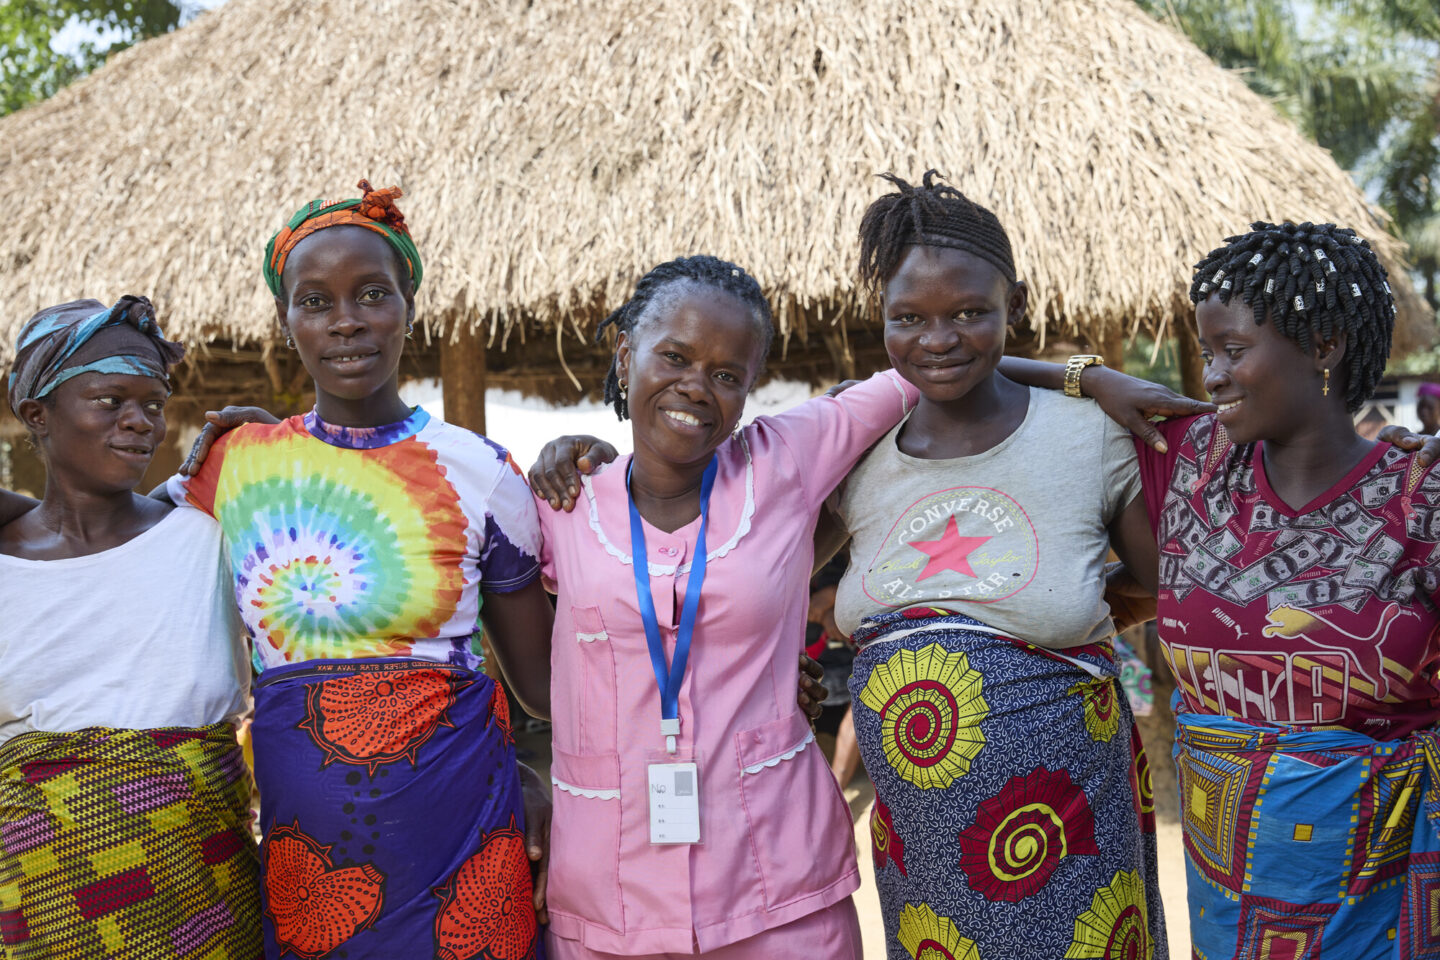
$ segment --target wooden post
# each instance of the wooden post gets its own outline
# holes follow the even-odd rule
[[[440,361],[443,403],[446,421],[483,434],[486,428],[485,401],[487,374],[484,331],[465,324],[461,329],[453,342],[447,339],[440,345]]]
[[[1124,371],[1126,340],[1125,334],[1118,321],[1113,321],[1105,325],[1097,352],[1102,356],[1106,366],[1116,370]]]
[[[1173,318],[1170,327],[1171,335],[1175,342],[1177,350],[1177,362],[1181,379],[1183,392],[1188,396],[1199,399],[1209,399],[1203,383],[1203,361],[1200,356],[1198,341],[1194,331],[1188,322],[1179,318]]]

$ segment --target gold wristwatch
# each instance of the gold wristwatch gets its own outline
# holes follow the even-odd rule
[[[1097,364],[1103,365],[1103,357],[1096,355],[1071,355],[1065,365],[1063,385],[1063,391],[1066,396],[1077,398],[1082,397],[1080,386],[1080,377],[1085,368]]]

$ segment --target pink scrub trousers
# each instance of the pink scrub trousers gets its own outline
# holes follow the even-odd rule
[[[763,960],[792,957],[822,957],[834,960],[862,960],[861,934],[853,898],[847,896],[835,904],[791,922],[702,954],[665,953],[637,955],[618,955],[589,949],[579,942],[559,937],[552,932],[547,934],[547,949],[550,960],[692,960],[698,956],[708,960]]]

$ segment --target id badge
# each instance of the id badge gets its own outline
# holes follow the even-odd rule
[[[677,763],[652,763],[648,764],[650,843],[655,844],[691,844],[700,842],[699,796],[697,763],[692,762]]]

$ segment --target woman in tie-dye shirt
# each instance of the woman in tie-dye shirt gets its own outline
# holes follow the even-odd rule
[[[528,489],[504,448],[403,404],[398,393],[398,363],[411,325],[422,265],[391,191],[372,191],[363,180],[361,200],[313,202],[295,214],[267,249],[266,271],[281,327],[315,381],[315,410],[276,424],[247,424],[221,437],[195,476],[171,479],[169,493],[220,521],[234,574],[236,600],[256,651],[255,763],[261,793],[264,937],[267,956],[375,958],[415,955],[512,958],[537,956],[540,944],[522,822],[521,791],[505,694],[479,667],[480,623],[502,662],[519,653],[548,659],[550,608],[538,580],[539,527]],[[533,713],[549,713],[545,686],[520,684],[516,693]]]

